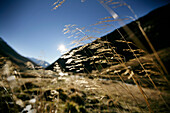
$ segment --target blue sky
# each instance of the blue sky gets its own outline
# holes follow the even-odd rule
[[[88,27],[88,25],[94,24],[98,22],[100,18],[106,17],[111,15],[101,6],[97,0],[84,0],[86,2],[81,2],[82,0],[66,0],[65,3],[55,10],[52,10],[54,6],[51,5],[58,0],[0,0],[0,36],[14,49],[20,54],[27,57],[32,57],[37,58],[48,61],[50,63],[51,63],[58,59],[62,54],[59,50],[59,45],[65,45],[66,48],[69,49],[71,48],[70,42],[76,39],[72,38],[67,38],[68,35],[63,33],[64,26],[68,24],[75,24],[79,27]],[[138,17],[140,17],[146,14],[152,10],[168,3],[169,0],[123,0],[132,7]],[[115,8],[115,12],[122,16],[128,15],[133,16],[126,7]],[[90,34],[99,37],[105,34]],[[114,30],[114,28],[109,28],[106,30]],[[115,24],[116,27],[119,27],[119,25]]]

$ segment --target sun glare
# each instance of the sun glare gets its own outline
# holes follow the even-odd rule
[[[62,53],[67,51],[67,47],[66,49],[65,44],[64,46],[63,44],[59,46],[58,49],[61,53]]]

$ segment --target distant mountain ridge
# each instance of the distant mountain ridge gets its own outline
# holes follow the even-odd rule
[[[30,57],[26,57],[28,58],[32,61],[38,65],[39,65],[45,68],[46,67],[50,65],[47,61],[42,60]]]
[[[63,55],[57,60],[45,69],[53,70],[57,71],[56,67],[60,67],[63,71],[68,72],[73,72],[80,73],[84,72],[88,73],[93,71],[94,70],[100,70],[103,68],[109,67],[110,66],[119,64],[118,55],[125,61],[128,61],[135,58],[133,54],[129,49],[127,45],[128,42],[129,44],[135,52],[138,58],[139,57],[145,55],[145,53],[143,50],[136,46],[132,40],[124,30],[124,26],[118,29],[122,34],[125,37],[126,41],[124,41],[118,31],[116,30],[111,33],[96,40],[92,42],[79,47],[75,48],[71,50],[67,53]],[[170,10],[170,4],[167,5],[162,7],[161,7],[138,19],[138,21],[140,21],[142,27],[149,38],[149,39],[157,51],[169,47],[169,38],[166,36],[169,36],[169,27],[168,25],[170,18],[165,12],[169,10]],[[127,25],[138,38],[142,43],[149,53],[153,53],[152,52],[149,46],[144,37],[141,33],[138,26],[135,21],[128,24]],[[115,51],[117,52],[115,55]]]
[[[20,67],[21,69],[25,69],[26,67],[25,63],[28,62],[30,62],[34,64],[34,65],[38,65],[36,64],[27,58],[23,56],[18,53],[11,47],[0,37],[0,57],[4,57],[11,61],[13,63]]]

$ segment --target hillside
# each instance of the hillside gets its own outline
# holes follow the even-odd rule
[[[129,48],[129,46],[132,48],[137,57],[144,56],[147,52],[152,53],[152,52],[148,44],[142,34],[136,22],[131,22],[131,23],[116,30],[111,33],[85,45],[75,48],[71,50],[67,53],[63,55],[57,60],[54,63],[47,67],[47,69],[54,70],[55,70],[55,67],[60,67],[64,72],[89,73],[93,71],[93,70],[97,70],[101,71],[101,69],[115,65],[119,64],[121,59],[125,62],[129,61],[130,59],[134,59],[135,57],[133,53]],[[138,19],[137,21],[140,21],[141,25],[143,28],[149,39],[157,51],[169,47],[168,29],[167,30],[170,17],[164,12],[168,11],[170,9],[169,4],[165,6],[157,9],[151,12],[145,16]],[[124,27],[127,27],[131,29],[131,30],[136,36],[144,46],[145,48],[140,47],[137,43],[132,40],[133,37],[129,37],[127,33],[124,31]],[[122,39],[121,35],[119,34],[118,30],[119,30],[124,37],[125,37],[126,41]],[[168,62],[164,62],[166,67],[170,67]]]
[[[127,25],[135,34],[148,50],[148,52],[143,48],[132,41],[122,27],[118,29],[125,36],[126,40],[123,40],[122,38],[116,30],[111,33],[85,45],[75,48],[63,55],[51,65],[45,69],[43,68],[29,69],[25,68],[25,62],[32,62],[15,51],[4,41],[0,38],[0,66],[3,67],[0,71],[0,97],[0,113],[68,113],[170,113],[170,89],[169,84],[170,76],[162,70],[154,55],[145,42],[135,22],[132,22]],[[169,5],[158,9],[139,19],[139,20],[144,28],[154,46],[156,46],[157,53],[169,72],[170,60],[170,48],[167,40],[168,32],[165,23],[169,21],[169,17],[162,12],[169,10]],[[25,70],[23,71],[19,70],[14,70],[14,68],[21,68],[22,66]],[[161,20],[163,16],[165,19]],[[10,60],[12,64],[11,66]]]
[[[5,60],[9,60],[14,64],[21,69],[26,69],[26,67],[25,63],[27,62],[31,62],[35,65],[37,65],[30,60],[24,57],[19,54],[12,48],[1,38],[0,39],[0,56],[2,61]]]

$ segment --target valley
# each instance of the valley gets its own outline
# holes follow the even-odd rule
[[[68,113],[149,113],[169,113],[170,109],[170,86],[169,82],[170,78],[169,71],[170,73],[170,61],[169,32],[167,28],[167,23],[169,23],[169,16],[163,12],[169,10],[169,5],[159,8],[136,20],[115,30],[108,34],[81,46],[73,48],[59,58],[54,62],[47,66],[48,63],[40,60],[34,59],[34,62],[28,58],[25,57],[16,52],[11,46],[0,37],[0,112],[3,113]],[[145,36],[140,32],[144,31],[148,35],[148,39],[154,47],[155,51],[151,48],[150,43],[148,43]],[[138,39],[143,45],[144,49],[133,40],[134,36],[138,37]],[[125,32],[125,28],[131,28],[132,34]],[[142,26],[143,30],[138,29]],[[43,62],[41,67],[40,64],[41,62]],[[141,26],[138,25],[140,21]]]

